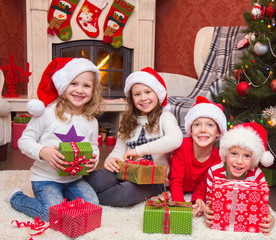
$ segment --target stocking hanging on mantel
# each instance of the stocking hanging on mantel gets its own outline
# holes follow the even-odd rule
[[[119,48],[122,46],[123,42],[123,29],[128,19],[132,13],[135,7],[126,1],[122,0],[114,0],[114,1],[111,7],[105,20],[104,27],[104,33],[103,42],[108,44],[112,44],[110,45],[115,48]]]
[[[49,25],[47,30],[48,34],[52,36],[57,35],[61,41],[66,41],[70,39],[72,35],[72,31],[70,23],[71,19],[71,18],[76,7],[80,0],[52,0],[48,13],[48,19]]]
[[[107,1],[103,0],[85,0],[77,16],[77,22],[83,31],[89,36],[94,38],[98,36],[99,32],[98,19],[102,11],[106,6],[108,4]]]
[[[25,77],[27,84],[29,81],[29,77],[31,74],[31,72],[29,72],[29,64],[27,61],[26,72],[25,72],[23,68],[16,66],[16,64],[14,61],[14,56],[12,55],[10,55],[10,61],[8,65],[6,66],[0,66],[0,68],[2,71],[6,70],[5,81],[8,85],[8,93],[3,96],[6,98],[17,98],[20,96],[19,95],[15,93],[15,86],[19,80],[21,84],[23,81],[24,76]]]

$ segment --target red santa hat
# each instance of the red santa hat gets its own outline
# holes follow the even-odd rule
[[[220,104],[218,104],[211,102],[207,99],[201,96],[197,96],[196,102],[193,106],[189,111],[185,117],[185,130],[188,136],[191,136],[191,127],[193,123],[197,118],[204,117],[210,118],[214,120],[217,124],[219,128],[220,132],[220,136],[215,140],[219,140],[224,133],[226,132],[227,128],[227,121],[224,113],[223,112],[223,106]]]
[[[50,104],[56,100],[58,96],[61,96],[69,85],[72,80],[81,73],[88,71],[95,72],[97,80],[100,81],[101,75],[99,70],[90,60],[83,58],[57,58],[51,61],[43,73],[41,80],[38,87],[37,92],[38,99],[33,99],[28,102],[27,107],[28,112],[34,116],[38,116],[42,115],[44,111],[46,106]]]
[[[131,73],[127,78],[125,82],[125,85],[124,92],[126,96],[128,95],[130,90],[133,85],[138,83],[146,85],[152,89],[156,94],[159,100],[160,105],[164,108],[167,104],[167,90],[166,85],[162,77],[153,69],[149,67],[147,67],[139,71]]]
[[[252,159],[253,157],[252,168],[257,166],[260,161],[263,166],[267,167],[273,164],[274,158],[272,154],[267,150],[267,133],[265,129],[259,124],[254,122],[246,123],[239,124],[234,127],[230,130],[224,134],[220,141],[220,148],[219,153],[221,157],[222,161],[226,162],[226,156],[228,153],[230,148],[234,146],[238,146],[252,152]]]

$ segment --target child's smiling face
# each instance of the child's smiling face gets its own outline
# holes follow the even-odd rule
[[[246,173],[251,167],[253,160],[252,156],[252,152],[238,146],[235,146],[230,148],[227,155],[226,156],[226,161],[227,171],[229,178],[229,179],[242,180],[244,177]]]

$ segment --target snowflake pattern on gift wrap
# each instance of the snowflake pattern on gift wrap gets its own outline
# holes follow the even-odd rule
[[[252,205],[250,208],[252,212],[258,211],[257,210],[257,206],[256,205]]]
[[[256,228],[252,227],[251,227],[247,230],[251,233],[255,233],[256,232]]]
[[[231,209],[232,204],[230,203],[226,205],[226,209],[228,210],[232,210]]]
[[[249,194],[249,200],[253,202],[254,203],[261,201],[260,200],[260,194],[256,192],[251,192],[253,193]]]
[[[212,225],[212,229],[221,230],[222,228],[220,224],[218,223],[219,224],[214,224]]]
[[[213,208],[215,212],[218,212],[222,210],[223,208],[223,203],[219,201],[214,201],[212,205],[212,209]]]
[[[221,198],[222,195],[221,192],[216,192],[215,195],[216,198]]]
[[[242,193],[240,194],[239,195],[239,199],[242,200],[246,199],[247,195],[246,197],[246,194]]]
[[[235,231],[241,232],[245,232],[246,230],[246,226],[242,223],[238,223],[240,224],[236,224],[235,227]]]
[[[214,219],[218,221],[219,221],[220,217],[220,215],[218,214],[214,214]]]
[[[239,204],[237,204],[236,210],[240,212],[241,214],[246,211],[247,211],[247,204],[246,204],[242,202]]]
[[[239,215],[237,218],[238,223],[239,222],[243,222],[245,218],[244,217],[243,215]]]
[[[225,196],[227,200],[228,201],[232,199],[232,189],[231,191],[227,191],[227,194],[226,192]]]
[[[268,206],[266,205],[262,205],[261,210],[262,214],[267,214],[268,210]]]
[[[223,218],[225,222],[225,223],[229,223],[230,221],[230,213],[225,213],[223,217]]]
[[[250,214],[248,218],[249,224],[256,224],[256,223],[258,220],[257,215],[251,214]]]
[[[264,201],[268,202],[269,200],[269,194],[265,194],[263,198]]]

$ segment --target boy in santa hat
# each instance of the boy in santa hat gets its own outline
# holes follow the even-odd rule
[[[185,129],[188,136],[184,138],[181,147],[174,152],[171,162],[171,169],[169,181],[170,188],[173,202],[174,201],[184,202],[184,192],[193,192],[191,200],[193,208],[193,215],[197,217],[201,215],[205,205],[206,197],[206,177],[209,167],[215,163],[221,162],[217,148],[213,144],[219,140],[226,130],[226,126],[227,124],[222,105],[213,103],[201,96],[198,96],[194,105],[187,114],[185,118]]]
[[[254,122],[244,123],[236,125],[235,127],[224,134],[220,141],[220,148],[219,153],[221,158],[221,162],[210,167],[207,176],[207,204],[204,210],[205,217],[207,226],[211,226],[214,216],[212,216],[213,212],[211,209],[212,189],[212,184],[213,180],[218,178],[238,180],[251,181],[265,181],[264,175],[261,169],[257,166],[260,161],[263,166],[267,167],[273,164],[274,157],[272,155],[267,149],[267,132],[262,126]],[[269,211],[267,218],[262,219],[266,223],[260,223],[260,230],[265,233],[269,233],[275,223],[275,219]]]

